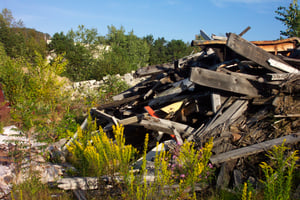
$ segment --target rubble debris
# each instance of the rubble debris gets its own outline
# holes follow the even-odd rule
[[[202,31],[203,41],[193,41],[191,45],[202,47],[201,51],[170,63],[149,66],[138,69],[134,75],[138,77],[147,77],[144,81],[113,97],[114,102],[91,109],[91,115],[102,128],[109,133],[113,124],[124,124],[126,141],[137,148],[143,148],[144,134],[150,133],[149,149],[153,148],[157,141],[161,143],[168,140],[175,140],[179,146],[185,140],[194,142],[196,147],[202,147],[212,136],[214,140],[213,155],[210,160],[215,165],[221,167],[218,178],[217,183],[223,187],[234,181],[236,185],[242,183],[241,177],[246,180],[255,178],[254,170],[246,171],[250,164],[246,161],[247,156],[258,154],[286,141],[286,143],[299,149],[300,132],[300,100],[299,89],[300,75],[299,71],[300,55],[297,50],[300,40],[296,38],[275,41],[249,42],[240,36],[250,28],[248,28],[239,35],[230,32],[224,39],[215,36],[211,38]],[[261,159],[257,158],[251,164],[259,163]],[[236,177],[230,177],[231,171],[235,171]]]

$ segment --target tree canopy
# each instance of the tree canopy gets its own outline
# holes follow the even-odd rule
[[[282,6],[278,7],[278,8],[275,12],[278,16],[275,17],[276,19],[280,21],[286,26],[286,30],[282,31],[280,31],[280,35],[287,37],[300,37],[300,20],[299,11],[298,0],[293,0],[292,4],[291,2],[288,8]]]

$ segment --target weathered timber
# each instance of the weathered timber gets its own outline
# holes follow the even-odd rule
[[[212,35],[212,39],[215,40],[221,40],[226,41],[227,39],[227,37],[221,36]]]
[[[281,81],[290,79],[295,76],[300,76],[300,73],[279,73],[281,74],[277,73],[269,73],[266,75],[266,79],[270,81]]]
[[[174,64],[175,64],[175,67],[181,68],[185,65],[191,60],[195,58],[199,59],[204,57],[206,55],[205,51],[202,51],[198,52],[194,54],[192,54],[188,56],[186,56],[177,60]]]
[[[300,116],[300,114],[298,113],[296,114],[290,114],[278,115],[274,115],[275,118],[299,118]]]
[[[97,115],[97,116],[105,119],[112,122],[116,125],[119,123],[119,119],[117,119],[117,118],[102,111],[94,108],[92,108],[91,111],[91,113]]]
[[[216,93],[212,93],[211,95],[212,109],[215,114],[221,106],[221,98],[220,94]]]
[[[154,99],[150,100],[148,104],[149,106],[160,105],[169,101],[173,98],[177,96],[181,93],[187,90],[188,90],[194,86],[194,84],[186,78],[180,81],[173,83],[171,88],[164,91],[156,95]]]
[[[190,78],[191,81],[202,86],[204,86],[227,91],[236,93],[249,96],[252,97],[258,97],[260,96],[258,91],[247,79],[240,77],[230,75],[219,72],[212,71],[210,70],[193,67],[192,70]]]
[[[237,149],[227,152],[216,155],[211,157],[210,160],[212,164],[216,164],[225,162],[239,158],[252,155],[255,154],[268,150],[272,148],[276,145],[281,145],[284,141],[284,144],[294,144],[298,142],[300,142],[300,132],[278,138],[263,142],[249,146]]]
[[[170,70],[174,69],[174,63],[164,63],[166,64],[152,65],[140,68],[136,71],[135,75],[139,77],[147,76],[156,74],[166,72]]]
[[[132,125],[137,125],[142,126],[148,129],[156,131],[160,131],[169,134],[174,135],[174,129],[176,129],[177,130],[179,134],[188,136],[189,135],[191,134],[196,130],[190,126],[176,122],[171,121],[169,120],[157,118],[149,116],[145,116],[145,117]]]
[[[242,31],[239,35],[241,37],[242,36],[252,28],[249,26],[247,28]]]
[[[211,40],[211,38],[202,30],[200,30],[200,35],[206,40]]]
[[[248,59],[255,62],[260,65],[273,72],[279,73],[282,72],[282,71],[275,68],[269,65],[267,61],[271,58],[277,61],[284,63],[288,65],[287,63],[286,63],[278,57],[268,52],[248,41],[233,33],[230,33],[227,41],[226,45],[235,52]]]
[[[230,107],[226,109],[226,111],[222,114],[221,114],[224,107],[220,108],[218,112],[214,115],[216,116],[210,120],[206,125],[207,126],[202,127],[197,130],[191,135],[189,136],[187,140],[190,141],[190,140],[206,136],[207,134],[208,133],[221,125],[225,125],[228,126],[231,124],[241,116],[246,110],[248,106],[248,101],[244,100],[236,100]],[[230,100],[229,98],[224,104],[227,104]]]
[[[102,109],[106,109],[108,108],[120,106],[120,105],[125,104],[138,99],[142,96],[140,95],[136,95],[126,98],[122,98],[122,100],[116,100],[110,103],[103,104],[97,107],[97,109],[101,110]]]
[[[268,63],[272,66],[276,68],[281,70],[282,71],[290,73],[299,73],[299,70],[289,65],[273,59],[271,57],[269,60],[268,58]]]
[[[151,77],[148,77],[146,80],[139,83],[123,92],[119,94],[112,97],[114,101],[120,101],[126,98],[128,98],[136,95],[140,95],[140,91],[145,88],[147,88],[147,84],[153,84],[153,82],[151,81],[153,81]]]

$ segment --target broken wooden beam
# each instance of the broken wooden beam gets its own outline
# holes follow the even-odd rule
[[[284,144],[294,144],[298,142],[300,142],[300,132],[296,133],[293,133],[293,134],[274,139],[256,144],[249,146],[237,149],[227,152],[216,155],[211,157],[210,160],[212,164],[216,164],[225,162],[243,157],[248,156],[262,152],[263,152],[272,148],[277,145],[281,145],[284,141]]]
[[[191,88],[195,85],[187,78],[182,80],[181,80],[172,84],[170,89],[168,89],[156,95],[155,96],[152,100],[150,100],[148,104],[149,106],[160,105],[169,101],[180,94],[181,93],[187,90],[191,90]]]
[[[260,65],[273,72],[279,73],[282,72],[282,71],[269,65],[267,61],[271,58],[282,63],[288,64],[286,63],[278,57],[268,52],[248,41],[233,33],[230,33],[226,44],[230,49],[244,57]]]
[[[187,140],[190,141],[194,139],[206,136],[207,133],[220,126],[226,124],[226,126],[228,126],[234,122],[236,120],[245,112],[248,107],[248,101],[244,100],[237,100],[228,108],[226,110],[223,114],[222,111],[227,103],[231,100],[229,98],[223,105],[223,107],[219,109],[214,118],[211,119],[205,126],[198,129],[191,135],[189,136]]]
[[[271,66],[281,70],[282,71],[290,73],[299,73],[299,70],[289,65],[273,59],[274,58],[270,58],[267,60],[268,62]]]
[[[176,122],[164,119],[157,118],[149,116],[146,116],[142,118],[142,119],[132,125],[137,125],[142,126],[148,129],[156,131],[160,131],[165,133],[167,134],[174,135],[174,129],[181,135],[182,139],[183,139],[191,134],[196,130],[190,126]]]
[[[245,78],[226,74],[196,67],[193,67],[192,70],[190,77],[190,80],[195,83],[199,85],[217,89],[236,93],[249,96],[250,97],[258,97],[260,96],[258,90]]]

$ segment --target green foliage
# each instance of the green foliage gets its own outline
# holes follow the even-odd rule
[[[286,151],[290,149],[284,146],[284,142],[279,146],[274,146],[274,148],[268,152],[267,156],[268,156],[270,160],[270,165],[265,162],[261,162],[260,166],[265,176],[265,181],[261,181],[265,187],[264,189],[265,199],[270,200],[285,200],[290,199],[290,193],[292,184],[293,172],[297,168],[296,162],[299,158],[297,155],[299,151],[297,150],[292,152],[288,155],[286,155]]]
[[[163,38],[159,38],[153,42],[153,46],[152,44],[150,51],[150,56],[149,63],[150,65],[157,64],[167,63],[168,62],[167,51],[167,41],[162,37]]]
[[[115,76],[107,76],[107,79],[103,80],[104,81],[99,90],[100,96],[100,98],[96,100],[100,103],[104,103],[111,102],[113,96],[118,94],[128,89],[130,87],[126,83]]]
[[[139,68],[146,65],[149,59],[149,47],[145,41],[141,39],[134,35],[132,30],[127,36],[123,27],[119,29],[113,26],[108,26],[108,33],[106,36],[108,42],[107,42],[110,46],[110,50],[103,54],[102,70],[106,73],[111,74],[124,74],[131,71]]]
[[[54,34],[52,41],[49,45],[49,50],[53,50],[57,53],[66,53],[66,58],[69,62],[67,69],[64,75],[72,80],[76,81],[94,79],[99,80],[108,74],[112,75],[115,74],[124,74],[145,66],[149,64],[158,64],[170,62],[190,54],[193,50],[189,45],[180,40],[172,40],[170,43],[163,38],[159,38],[155,41],[152,35],[142,38],[137,37],[132,30],[126,34],[125,29],[121,26],[119,29],[112,25],[108,27],[108,34],[105,36],[97,36],[97,29],[88,29],[81,25],[80,25],[77,30],[71,30],[65,36],[62,32]]]
[[[26,84],[25,74],[22,69],[21,64],[22,66],[22,62],[18,60],[13,60],[9,57],[7,56],[3,46],[1,42],[0,44],[0,58],[1,56],[0,65],[0,78],[7,100],[13,104],[15,104],[19,101],[24,101],[23,96],[26,94],[23,94],[24,89]]]
[[[62,89],[64,82],[58,79],[57,75],[63,72],[66,64],[63,60],[63,56],[59,55],[51,64],[47,63],[40,54],[36,54],[35,63],[30,64],[20,59],[12,59],[5,54],[4,49],[0,47],[0,57],[2,58],[0,64],[0,77],[2,85],[6,95],[7,100],[11,103],[12,107],[11,112],[12,118],[19,126],[23,126],[24,130],[28,130],[33,126],[37,126],[41,124],[46,125],[46,123],[49,119],[50,113],[55,111],[56,105],[62,101],[68,94]]]
[[[33,63],[36,51],[44,57],[46,56],[46,45],[45,36],[48,37],[50,36],[36,31],[36,30],[32,29],[24,28],[23,24],[21,20],[16,21],[12,15],[11,11],[5,8],[0,15],[0,42],[4,43],[5,50],[8,56],[15,58],[20,57],[26,58],[29,61]]]
[[[300,37],[300,18],[299,13],[298,0],[293,0],[292,4],[291,2],[288,8],[280,6],[275,12],[278,16],[275,17],[276,19],[280,21],[286,26],[286,30],[284,31],[280,31],[280,35],[288,37]]]

